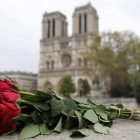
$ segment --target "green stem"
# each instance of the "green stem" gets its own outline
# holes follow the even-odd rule
[[[83,111],[81,110],[87,111],[87,109],[79,108],[77,109],[79,110]]]
[[[132,112],[126,112],[122,111],[122,113],[129,114]]]
[[[140,114],[140,112],[134,111],[135,114]]]
[[[35,94],[26,92],[22,91],[19,91],[19,94],[29,95],[33,96]]]
[[[78,106],[82,108],[83,110],[83,108],[86,109],[91,109],[92,106],[91,105],[79,104]]]
[[[21,104],[22,103],[30,104],[31,106],[31,102],[29,101],[24,100],[20,100]]]
[[[22,109],[27,108],[27,106],[21,106],[23,107],[19,107]]]
[[[131,115],[122,114],[119,116],[124,116],[129,117]]]
[[[20,116],[24,117],[28,117],[29,118],[33,116],[26,114],[20,114]]]

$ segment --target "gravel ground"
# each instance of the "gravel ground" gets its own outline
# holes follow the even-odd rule
[[[34,138],[28,139],[31,140],[140,140],[140,122],[136,121],[129,120],[117,119],[119,120],[115,120],[113,125],[108,135],[101,134],[97,133],[90,129],[91,135],[87,137],[78,137],[74,138],[70,137],[69,136],[70,131],[64,130],[60,134],[56,133],[52,133],[54,134],[47,136],[49,135],[41,135]],[[0,140],[18,140],[18,138],[19,134],[15,133],[15,134],[7,136],[0,136]]]

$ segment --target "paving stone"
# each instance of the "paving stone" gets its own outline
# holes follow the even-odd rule
[[[139,121],[135,121],[129,120],[117,119],[119,120],[115,120],[113,125],[108,135],[101,134],[97,133],[90,129],[91,135],[87,137],[80,137],[72,138],[74,137],[69,137],[70,131],[67,130],[63,130],[62,133],[58,134],[59,133],[54,133],[51,135],[40,135],[34,138],[28,139],[31,140],[140,140],[140,123]],[[18,140],[19,134],[17,133],[14,134],[6,136],[0,136],[0,140]]]

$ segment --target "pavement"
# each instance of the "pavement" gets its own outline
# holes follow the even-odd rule
[[[72,138],[74,137],[69,137],[70,131],[64,129],[61,134],[57,133],[54,133],[50,135],[40,135],[34,138],[28,139],[29,140],[140,140],[140,123],[139,121],[135,121],[129,120],[117,119],[119,120],[115,120],[113,126],[111,127],[108,135],[100,134],[93,131],[95,130],[90,130],[91,134],[90,136],[86,137],[80,137]],[[14,133],[14,134],[6,136],[0,136],[0,140],[18,140],[19,135],[18,133]]]

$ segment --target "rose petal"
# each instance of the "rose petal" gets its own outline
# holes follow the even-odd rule
[[[0,91],[12,91],[16,90],[16,88],[12,85],[16,84],[16,85],[18,84],[9,80],[5,79],[6,80],[0,80]],[[14,89],[15,90],[13,90],[13,89]]]
[[[11,120],[14,119],[12,118],[18,115],[20,115],[20,111],[16,106],[16,110],[11,109],[10,107],[4,104],[0,104],[0,126],[6,125],[13,124],[18,121],[15,120]],[[10,105],[12,104],[11,102]]]
[[[15,125],[11,125],[11,126],[0,128],[0,134],[3,134],[8,132],[14,129],[15,127]]]
[[[10,103],[3,101],[1,102],[9,108],[13,110],[19,110],[19,108],[14,104],[16,103]]]
[[[14,102],[18,99],[21,98],[19,94],[15,92],[8,91],[6,92],[0,92],[0,99],[8,102]]]

